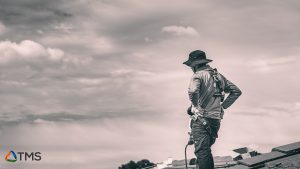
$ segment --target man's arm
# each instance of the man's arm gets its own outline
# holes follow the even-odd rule
[[[200,76],[198,75],[200,74],[194,74],[192,77],[189,87],[188,94],[189,94],[189,98],[192,104],[191,111],[192,113],[196,114],[200,114],[200,115],[205,111],[202,107],[198,105],[199,99],[200,90],[201,84],[202,81]]]
[[[196,107],[198,106],[199,92],[201,83],[200,82],[200,78],[195,74],[194,74],[191,79],[188,91],[190,102],[191,100],[192,106]]]
[[[234,84],[228,80],[224,77],[225,85],[224,91],[225,93],[229,93],[229,94],[222,104],[222,106],[225,110],[226,109],[232,105],[242,93],[240,89]]]

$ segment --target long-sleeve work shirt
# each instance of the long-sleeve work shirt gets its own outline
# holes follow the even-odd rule
[[[194,106],[203,113],[204,117],[218,119],[222,119],[222,108],[226,109],[231,106],[242,93],[238,87],[228,80],[222,75],[218,73],[217,75],[221,82],[221,86],[225,93],[229,94],[223,102],[221,102],[221,97],[214,96],[216,90],[216,85],[214,80],[209,71],[213,69],[208,65],[206,65],[197,69],[193,75],[189,87],[188,94],[193,106]]]

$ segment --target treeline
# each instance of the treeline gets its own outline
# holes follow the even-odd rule
[[[152,167],[156,166],[155,164],[146,159],[143,159],[137,162],[133,161],[132,160],[125,164],[123,164],[117,169],[140,169],[149,168],[153,168],[150,166],[154,166]]]

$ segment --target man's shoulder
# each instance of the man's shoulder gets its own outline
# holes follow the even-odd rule
[[[227,79],[223,74],[219,73],[218,74],[219,78],[225,82],[227,81]]]

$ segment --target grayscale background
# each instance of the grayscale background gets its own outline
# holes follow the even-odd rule
[[[300,0],[218,0],[214,1],[196,0],[154,0],[148,1],[134,0],[0,0],[0,168],[45,169],[113,169],[131,160],[140,160],[144,158],[157,163],[171,157],[175,159],[184,159],[183,150],[188,138],[188,118],[185,111],[189,105],[187,90],[192,71],[182,64],[190,51],[197,49],[206,51],[207,57],[214,60],[211,65],[242,89],[243,94],[232,107],[228,109],[222,122],[219,138],[213,148],[213,155],[229,155],[232,149],[255,144],[260,152],[268,152],[273,147],[299,141],[300,101],[300,60],[299,56],[300,50]],[[15,151],[42,152],[42,161],[8,163],[4,161],[5,153],[11,149]],[[191,149],[188,156],[194,156]]]

